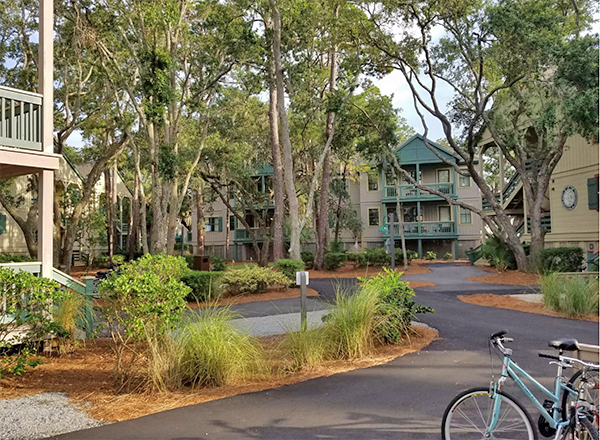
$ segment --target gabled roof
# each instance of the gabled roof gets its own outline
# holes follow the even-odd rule
[[[442,163],[442,160],[433,153],[425,144],[425,140],[421,134],[416,134],[399,146],[396,151],[400,164],[433,163]],[[438,152],[441,156],[450,161],[455,162],[459,161],[460,157],[454,152],[431,140],[427,139],[427,143]]]

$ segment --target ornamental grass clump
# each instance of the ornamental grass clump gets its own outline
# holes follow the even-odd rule
[[[551,273],[542,277],[541,282],[541,287],[544,299],[544,303],[546,307],[552,310],[565,313],[573,317],[591,314],[599,314],[599,281],[595,278],[580,276],[566,276],[555,273]]]
[[[283,347],[291,359],[292,363],[292,368],[296,370],[313,368],[321,364],[325,359],[327,354],[328,342],[324,331],[320,328],[314,329],[306,329],[299,331],[292,331],[288,332],[283,343]]]

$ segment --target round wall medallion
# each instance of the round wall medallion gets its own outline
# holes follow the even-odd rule
[[[568,210],[572,210],[576,207],[578,198],[577,191],[575,187],[569,185],[564,188],[562,192],[561,199],[564,208]]]

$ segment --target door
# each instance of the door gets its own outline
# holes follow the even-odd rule
[[[450,206],[445,205],[447,206],[440,206],[438,207],[439,221],[442,222],[448,222],[452,221],[451,216],[451,210]]]

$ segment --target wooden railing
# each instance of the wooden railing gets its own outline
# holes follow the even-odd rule
[[[447,221],[445,222],[413,222],[403,223],[403,229],[405,237],[415,237],[424,236],[428,237],[437,236],[452,235],[456,234],[456,226],[454,221]],[[399,226],[394,224],[394,234],[397,239],[399,236]],[[385,236],[390,236],[389,231],[383,234]]]
[[[386,186],[384,189],[384,198],[395,198],[399,195],[400,200],[407,199],[413,199],[417,198],[422,199],[430,199],[441,198],[439,196],[420,189],[413,185],[402,185],[398,186]],[[455,187],[453,183],[438,183],[436,184],[423,184],[423,186],[430,188],[448,196],[455,196]]]
[[[42,95],[6,87],[0,86],[0,145],[39,151],[43,151],[42,140]]]

